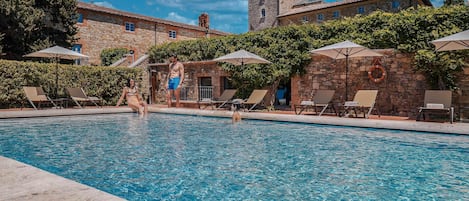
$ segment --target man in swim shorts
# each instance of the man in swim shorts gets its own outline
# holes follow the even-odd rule
[[[168,107],[171,107],[172,103],[171,97],[174,95],[176,98],[176,107],[180,107],[179,100],[180,102],[180,90],[182,86],[184,79],[184,67],[182,63],[178,61],[177,56],[178,55],[172,55],[169,59],[170,63],[169,66],[168,81],[166,86],[167,90],[167,99]]]

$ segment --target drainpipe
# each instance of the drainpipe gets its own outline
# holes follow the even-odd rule
[[[154,45],[157,45],[157,41],[158,43],[157,38],[157,25],[155,22],[154,29]]]

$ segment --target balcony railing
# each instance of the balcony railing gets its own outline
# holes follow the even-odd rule
[[[205,98],[212,99],[213,97],[213,86],[199,86],[198,92],[199,100],[201,100]]]
[[[185,86],[181,88],[180,95],[180,100],[195,101],[200,100],[203,98],[207,98],[212,99],[213,97],[213,86],[201,86],[197,87],[191,86]],[[175,97],[172,97],[172,99],[175,99]]]

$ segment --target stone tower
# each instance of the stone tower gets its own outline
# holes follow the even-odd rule
[[[273,27],[277,26],[277,17],[279,14],[279,2],[284,0],[248,0],[248,9],[249,27],[249,31],[255,31]]]
[[[209,17],[207,13],[202,13],[199,17],[199,26],[204,28],[208,30],[209,28]]]
[[[278,26],[278,22],[277,17],[280,14],[290,11],[295,4],[296,3],[304,1],[312,1],[310,0],[249,0],[248,3],[249,27],[249,31],[255,31]]]

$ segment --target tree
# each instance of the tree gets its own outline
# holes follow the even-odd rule
[[[3,54],[3,42],[4,34],[2,33],[0,33],[0,59]]]
[[[127,48],[110,48],[108,49],[103,49],[100,55],[101,59],[101,64],[104,66],[108,66],[112,64],[125,56],[129,51]]]
[[[0,0],[0,34],[4,34],[3,43],[3,51],[6,55],[2,58],[21,60],[23,59],[22,55],[54,45],[58,45],[66,47],[70,47],[75,40],[74,36],[77,32],[75,25],[77,21],[76,0]]]
[[[445,0],[444,2],[444,6],[457,5],[463,5],[465,4],[465,0]]]

